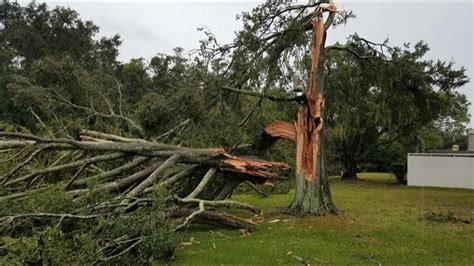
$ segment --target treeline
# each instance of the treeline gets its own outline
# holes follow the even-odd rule
[[[208,31],[200,46],[200,53],[192,57],[177,47],[173,55],[159,54],[150,59],[137,58],[123,63],[117,59],[122,40],[119,35],[99,38],[99,27],[92,22],[82,20],[77,12],[63,7],[50,8],[45,4],[31,4],[24,6],[14,3],[4,3],[0,8],[0,111],[1,129],[35,133],[50,137],[66,137],[77,138],[80,130],[85,128],[128,136],[136,136],[194,147],[223,147],[229,150],[240,144],[251,144],[258,140],[265,124],[274,120],[293,121],[298,104],[285,104],[221,90],[230,83],[239,89],[262,91],[269,95],[288,96],[297,94],[304,79],[308,58],[294,53],[293,60],[282,61],[275,55],[264,60],[244,61],[253,56],[258,59],[259,49],[251,39],[260,33],[248,25],[258,16],[243,15],[244,27],[232,44],[216,46],[214,36]],[[464,126],[468,119],[468,100],[455,90],[468,81],[464,68],[456,69],[452,63],[426,60],[427,44],[420,42],[413,46],[389,47],[388,42],[378,44],[381,52],[376,52],[365,39],[354,34],[345,45],[369,59],[364,59],[339,49],[329,49],[328,73],[325,92],[325,119],[328,167],[334,175],[344,171],[343,177],[352,178],[362,169],[388,171],[392,164],[404,164],[407,152],[447,148],[455,142],[464,145]],[[291,166],[294,158],[292,144],[279,144],[264,154],[270,159],[288,162]],[[310,43],[307,38],[287,43],[304,47]],[[273,62],[281,68],[267,68]],[[240,46],[246,49],[231,49]],[[258,72],[267,73],[263,77]],[[271,11],[257,10],[262,13]]]

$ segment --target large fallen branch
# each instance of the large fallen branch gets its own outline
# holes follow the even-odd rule
[[[18,200],[31,197],[49,187],[55,186],[79,200],[93,194],[108,195],[108,199],[118,203],[112,204],[97,201],[94,205],[113,207],[113,212],[128,212],[149,203],[143,196],[157,189],[165,189],[174,199],[169,214],[177,220],[176,230],[186,227],[192,222],[209,223],[223,226],[254,227],[256,223],[250,218],[242,218],[220,211],[221,208],[248,210],[261,217],[261,212],[258,208],[245,204],[224,200],[240,182],[248,182],[254,184],[268,184],[278,177],[288,166],[283,163],[260,160],[254,157],[234,156],[220,148],[208,149],[198,149],[171,145],[139,139],[128,138],[99,132],[83,130],[80,135],[80,140],[56,138],[49,138],[28,134],[12,132],[0,132],[0,150],[8,150],[8,153],[25,153],[10,162],[11,166],[0,178],[0,202]],[[99,208],[92,208],[88,213],[74,214],[58,214],[44,215],[40,213],[12,214],[3,218],[10,223],[17,219],[34,218],[52,218],[97,217]],[[98,174],[95,169],[103,169]]]

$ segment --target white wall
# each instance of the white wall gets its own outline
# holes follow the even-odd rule
[[[427,153],[425,154],[408,154],[408,166],[407,181],[409,186],[445,187],[456,188],[465,188],[474,189],[474,153],[469,153],[464,154],[458,153]]]
[[[469,129],[468,132],[468,151],[474,151],[474,129]]]

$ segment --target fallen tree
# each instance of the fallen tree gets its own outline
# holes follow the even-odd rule
[[[155,188],[166,188],[169,194],[176,196],[176,204],[181,205],[198,207],[202,200],[206,200],[198,210],[223,206],[240,208],[244,205],[234,202],[223,201],[240,182],[248,181],[255,184],[271,184],[273,178],[278,177],[278,171],[289,167],[284,163],[266,161],[248,157],[230,155],[220,148],[212,149],[195,149],[147,141],[142,139],[133,139],[92,131],[81,131],[80,140],[45,138],[33,135],[10,132],[0,132],[2,149],[19,150],[22,154],[22,160],[16,159],[18,163],[0,178],[1,186],[8,190],[0,197],[0,201],[23,198],[28,196],[30,192],[38,190],[53,183],[62,183],[66,192],[79,199],[88,193],[111,193],[113,197],[122,199],[118,207],[129,211],[140,199]],[[59,159],[39,169],[29,169],[28,165],[44,153],[60,153]],[[84,173],[85,169],[119,160],[123,164],[90,176]],[[235,218],[237,227],[251,227],[255,224],[250,220],[239,219]],[[219,211],[207,217],[216,221],[230,219]],[[56,178],[47,178],[52,175],[66,172],[72,173]],[[260,215],[260,211],[256,208],[245,206],[246,210],[250,210]],[[85,187],[90,182],[96,182],[93,187]],[[192,214],[189,220],[198,214]]]
[[[40,220],[42,225],[56,225],[77,220],[82,222],[93,223],[104,217],[111,218],[132,212],[143,206],[151,206],[155,202],[148,196],[155,191],[166,191],[166,214],[172,223],[173,231],[184,229],[191,223],[200,223],[226,227],[252,229],[256,226],[256,222],[264,217],[260,208],[226,199],[241,182],[271,185],[273,180],[289,167],[284,163],[265,161],[253,157],[235,156],[225,152],[222,148],[206,149],[196,149],[154,142],[141,139],[134,139],[93,131],[83,130],[79,140],[64,138],[46,138],[34,135],[14,132],[0,132],[0,150],[12,156],[3,163],[11,166],[0,177],[0,203],[14,204],[52,187],[62,191],[76,202],[87,201],[87,208],[82,208],[66,213],[13,213],[0,217],[0,224],[10,232],[16,231],[28,220]],[[131,249],[141,241],[139,235],[119,240],[125,244],[106,256],[111,259]],[[238,216],[224,210],[240,209],[252,213],[246,217]],[[96,198],[90,195],[101,195]]]

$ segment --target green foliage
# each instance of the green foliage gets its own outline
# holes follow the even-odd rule
[[[152,82],[150,77],[147,72],[147,67],[143,58],[137,59],[132,59],[127,63],[119,66],[117,75],[125,86],[123,90],[127,101],[135,102],[145,95],[146,93],[151,91]]]
[[[117,35],[109,39],[104,38],[98,41],[94,40],[95,36],[100,28],[90,21],[85,21],[81,20],[77,12],[68,8],[60,7],[49,10],[45,3],[38,4],[34,2],[22,7],[19,3],[5,3],[0,6],[0,16],[4,29],[1,31],[2,39],[6,39],[8,45],[5,49],[12,52],[19,60],[15,63],[22,68],[29,68],[33,62],[46,56],[52,56],[56,58],[60,58],[66,55],[70,56],[74,59],[90,65],[97,64],[97,60],[109,59],[108,63],[114,63],[117,55],[117,47],[121,42]]]
[[[184,58],[182,49],[177,48],[173,55],[158,54],[148,62],[141,57],[122,63],[117,60],[120,36],[98,38],[98,27],[92,22],[82,20],[77,12],[66,8],[48,9],[46,4],[31,3],[26,6],[14,3],[0,5],[0,61],[0,129],[76,138],[80,129],[91,129],[128,136],[155,138],[189,119],[190,123],[162,141],[194,147],[223,147],[230,150],[240,144],[252,144],[259,141],[263,126],[274,120],[292,121],[299,106],[295,103],[277,103],[222,91],[222,85],[273,95],[293,96],[306,81],[310,35],[302,26],[317,3],[312,1],[298,10],[287,9],[293,2],[268,1],[250,12],[240,15],[244,28],[238,32],[233,44],[220,46],[212,33],[206,30],[198,58]],[[338,174],[341,169],[351,167],[389,171],[392,164],[399,176],[407,151],[445,148],[463,139],[468,103],[466,97],[455,90],[468,81],[464,68],[456,68],[452,62],[428,61],[423,58],[429,49],[425,43],[390,50],[390,62],[368,48],[360,38],[354,36],[348,40],[356,52],[370,56],[374,60],[362,60],[343,51],[327,52],[329,70],[325,86],[325,144],[329,174]],[[115,264],[144,264],[156,259],[168,259],[173,256],[176,246],[160,196],[153,207],[142,208],[133,213],[98,219],[98,224],[87,222],[63,222],[60,226],[29,220],[12,232],[0,227],[0,264],[26,263],[63,264],[93,264],[103,259],[100,249],[106,242],[123,236],[144,238],[133,251],[111,262]],[[382,222],[397,237],[398,245],[407,244],[405,232],[415,232],[419,225],[410,220],[415,215],[402,212],[398,198],[417,200],[409,190],[390,191],[368,182],[357,188],[336,183],[335,198],[343,209],[347,209],[362,220],[346,219],[356,222],[357,229],[389,243],[395,241],[377,228],[366,231],[367,224],[378,225],[380,221],[375,219],[373,205],[382,202],[389,206],[393,215]],[[76,202],[59,187],[53,187],[16,202],[0,203],[0,215],[36,212],[64,213],[83,208],[109,195],[92,194]],[[340,243],[350,243],[345,247],[355,255],[366,256],[366,246],[350,238],[356,232],[342,233],[341,240],[329,237],[331,232],[317,231],[322,249],[333,252],[326,257],[340,263],[365,263],[369,261],[340,259]],[[294,144],[281,142],[258,155],[267,159],[294,164]],[[259,205],[270,204],[269,209],[288,204],[290,195],[278,197],[272,195]],[[292,228],[281,228],[284,232],[275,244],[287,255],[288,237],[294,236]],[[292,187],[292,181],[269,190],[274,193],[285,193]],[[352,223],[342,224],[330,220],[333,230],[352,227]],[[302,228],[296,242],[316,232]],[[386,205],[378,206],[375,211],[386,215]],[[54,159],[40,157],[36,165]],[[46,178],[65,178],[66,172]],[[392,256],[406,255],[403,250],[397,250]],[[252,248],[266,246],[250,241]],[[21,237],[29,229],[33,237]],[[295,263],[285,257],[281,263]],[[375,250],[381,246],[377,244],[368,248]],[[404,214],[401,222],[395,215]],[[307,245],[313,247],[315,237]],[[335,247],[328,250],[327,243]],[[110,169],[115,165],[104,165]]]
[[[306,78],[304,74],[308,61],[306,56],[310,37],[297,26],[304,20],[304,12],[279,11],[290,4],[268,2],[241,17],[245,28],[237,34],[236,43],[241,49],[235,50],[230,46],[220,50],[215,45],[216,41],[212,33],[205,31],[208,38],[202,42],[201,56],[192,60],[184,58],[182,49],[177,48],[174,55],[159,54],[147,62],[140,57],[123,64],[116,62],[116,50],[120,42],[118,38],[92,40],[99,30],[92,23],[82,21],[74,11],[59,8],[49,11],[44,4],[33,4],[23,8],[13,3],[4,8],[6,28],[1,35],[10,45],[3,42],[1,55],[11,59],[9,64],[1,66],[7,77],[0,79],[0,93],[7,95],[0,107],[9,111],[2,113],[3,118],[26,127],[33,132],[42,132],[46,129],[38,123],[38,116],[54,134],[76,136],[79,130],[86,128],[133,136],[157,137],[188,119],[192,122],[164,141],[196,147],[220,146],[229,149],[238,144],[257,142],[264,124],[276,120],[293,121],[298,105],[275,103],[264,100],[257,105],[258,99],[247,96],[231,94],[221,91],[220,86],[224,85],[256,90],[275,95],[292,95],[291,88],[299,88]],[[367,48],[358,36],[353,36],[350,40],[357,52],[375,57],[372,61],[359,59],[343,51],[328,51],[331,69],[327,78],[325,121],[330,172],[335,175],[343,167],[360,164],[365,168],[387,171],[391,163],[403,162],[404,154],[416,147],[421,151],[440,148],[440,133],[446,143],[446,136],[460,136],[467,117],[467,100],[454,90],[467,82],[463,68],[456,69],[452,63],[428,61],[421,59],[429,49],[427,45],[420,42],[411,49],[407,46],[390,50],[391,62],[386,62]],[[34,53],[25,48],[16,50],[11,47],[26,47],[25,43],[41,39],[43,34],[35,23],[51,23],[45,26],[46,31],[55,32],[61,40],[73,35],[74,39],[89,43],[81,48],[84,55],[105,54],[86,58],[74,50],[67,54],[70,43],[62,41],[53,44],[60,47],[38,47]],[[268,158],[291,162],[293,147],[275,147],[264,155]],[[111,112],[128,117],[141,126],[142,132],[124,119],[105,116]],[[25,61],[15,67],[11,54],[16,51]],[[268,32],[264,30],[273,15],[278,26]],[[66,21],[64,29],[51,28],[58,21]],[[257,44],[256,39],[269,37],[268,42]],[[30,38],[22,33],[29,29],[35,33]],[[276,32],[283,34],[282,38],[271,41]],[[253,113],[246,123],[242,121],[249,113]],[[34,23],[28,19],[39,13]],[[228,62],[225,56],[232,56],[232,63]],[[100,62],[91,65],[91,58]],[[18,30],[10,25],[22,25]],[[314,5],[309,4],[305,9],[310,10]],[[273,52],[267,54],[262,48]]]
[[[0,228],[0,254],[0,263],[18,263],[27,264],[41,263],[50,265],[67,264],[92,264],[104,261],[106,255],[101,248],[112,240],[122,237],[127,239],[142,238],[141,243],[130,252],[110,261],[110,263],[125,265],[136,264],[145,264],[155,260],[168,260],[173,257],[176,246],[174,232],[168,219],[164,201],[161,195],[157,193],[153,196],[155,200],[153,206],[141,208],[131,213],[118,214],[110,217],[101,217],[97,220],[82,221],[78,220],[54,220],[50,223],[36,219],[27,219],[13,229],[3,224]],[[13,204],[7,203],[0,205],[0,216],[11,215],[22,213],[71,213],[76,210],[86,211],[89,205],[88,200],[73,202],[71,197],[61,190],[50,189],[32,195]]]
[[[70,265],[81,264],[93,264],[99,260],[100,255],[91,233],[78,233],[71,236],[67,236],[55,227],[48,227],[40,231],[35,231],[32,238],[23,238],[16,240],[10,239],[9,246],[5,257],[0,257],[0,262],[8,264],[14,263],[29,264],[36,264],[55,265],[66,264]]]
[[[364,60],[341,51],[331,51],[328,55],[331,62],[331,69],[327,78],[326,113],[327,126],[334,127],[330,136],[331,146],[346,169],[355,169],[360,164],[378,165],[371,170],[387,171],[390,164],[404,162],[406,153],[440,148],[442,144],[440,132],[462,132],[468,119],[467,114],[469,104],[464,95],[458,93],[456,89],[468,82],[464,68],[455,69],[453,63],[427,61],[422,58],[429,49],[426,43],[419,42],[412,49],[407,45],[403,48],[396,47],[389,51],[390,61],[386,61],[363,45],[358,36],[353,36],[351,41],[358,53],[371,55],[373,60]]]
[[[38,212],[67,213],[72,211],[79,206],[73,202],[73,198],[69,195],[62,191],[60,185],[55,186],[51,186],[43,190],[34,193],[31,197],[26,200],[22,200],[15,203],[16,204],[11,204],[11,202],[6,201],[0,202],[0,216],[10,215],[13,213],[31,213]]]
[[[419,131],[419,135],[418,138],[421,148],[420,146],[420,151],[423,152],[440,149],[443,147],[444,142],[443,138],[443,134],[440,129],[432,128],[424,128]]]
[[[81,20],[78,13],[70,9],[60,7],[50,10],[45,3],[39,4],[33,2],[25,6],[15,3],[5,3],[0,6],[0,23],[4,26],[0,33],[0,57],[6,60],[1,60],[0,69],[0,119],[9,121],[37,132],[35,125],[38,121],[31,112],[35,112],[49,126],[58,128],[62,130],[72,124],[95,124],[95,117],[89,113],[84,114],[85,109],[71,108],[65,108],[64,101],[60,101],[56,98],[59,94],[76,105],[92,104],[100,113],[107,107],[103,96],[111,97],[110,102],[115,99],[110,94],[111,88],[117,96],[117,82],[111,76],[115,70],[117,63],[118,47],[121,42],[118,36],[98,40],[94,38],[98,31],[98,27],[91,22]],[[94,99],[95,103],[91,103],[90,99]],[[67,123],[77,119],[74,123]]]
[[[106,239],[116,239],[125,235],[131,238],[142,236],[143,242],[137,247],[136,251],[119,258],[112,262],[124,265],[129,265],[129,263],[140,264],[145,264],[155,260],[170,260],[174,255],[176,245],[171,225],[168,221],[168,218],[163,205],[158,204],[149,208],[143,208],[126,215],[123,215],[114,219],[101,220],[98,226],[95,230],[102,237]]]

